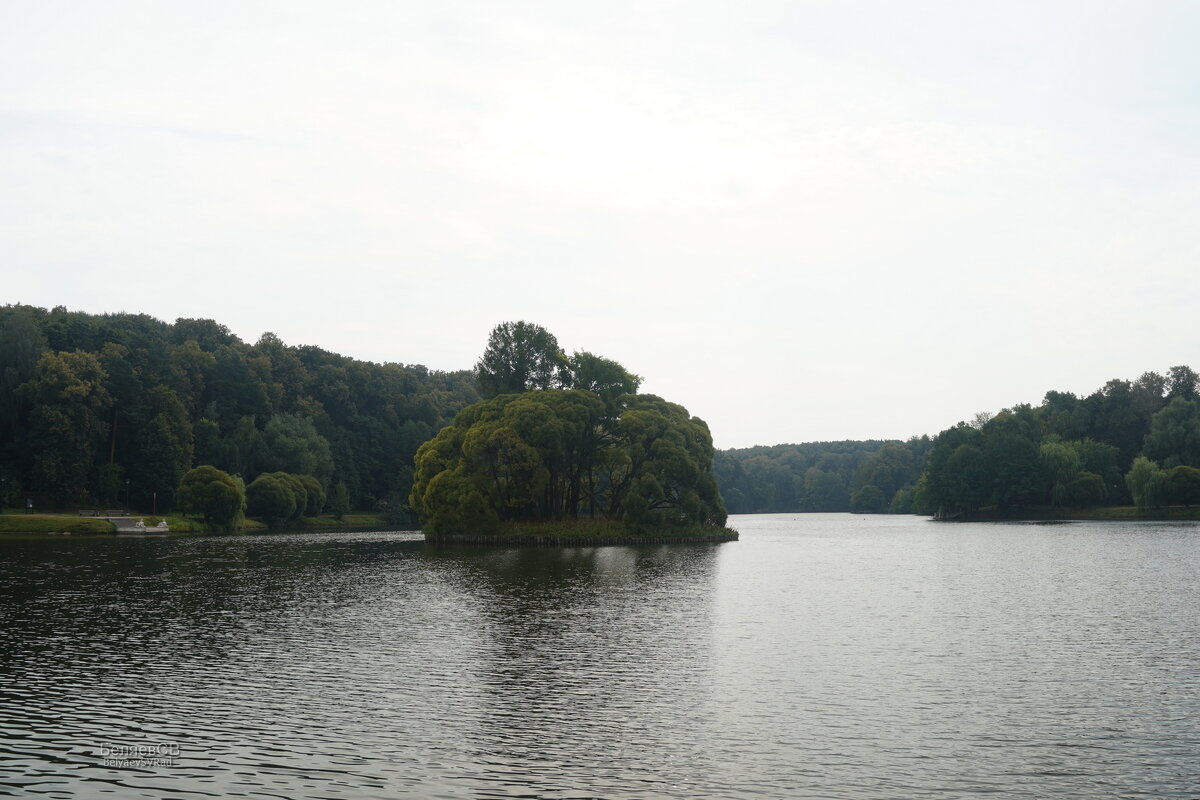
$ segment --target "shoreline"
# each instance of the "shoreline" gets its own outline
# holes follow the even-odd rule
[[[1018,511],[1002,512],[993,509],[960,514],[951,519],[936,521],[943,522],[1002,522],[1006,521],[1053,522],[1086,521],[1105,522],[1164,521],[1200,521],[1200,507],[1167,507],[1140,510],[1133,506],[1117,506],[1089,508],[1029,508]]]
[[[565,520],[554,522],[524,523],[509,523],[497,530],[485,533],[424,533],[426,543],[432,545],[548,547],[579,547],[717,543],[739,540],[739,532],[728,527],[692,526],[678,528],[640,529],[609,520]]]
[[[572,547],[629,546],[667,544],[701,544],[737,541],[740,536],[737,532],[725,531],[721,533],[703,536],[672,535],[624,536],[569,536],[563,537],[551,536],[502,534],[457,534],[432,537],[426,533],[426,543],[434,545],[503,546],[540,547]]]
[[[199,520],[174,516],[130,514],[129,518],[168,518],[169,530],[151,529],[144,531],[119,530],[110,519],[102,517],[82,517],[69,514],[36,513],[32,514],[13,514],[0,514],[0,535],[47,536],[135,536],[151,538],[196,535],[279,533],[407,531],[415,528],[391,524],[376,514],[348,514],[339,522],[329,517],[303,518],[294,522],[291,527],[272,529],[257,519],[245,519],[240,527],[234,530],[206,529]]]

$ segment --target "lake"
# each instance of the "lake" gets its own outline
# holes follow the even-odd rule
[[[783,514],[732,517],[742,541],[710,545],[557,549],[433,549],[415,533],[297,534],[190,537],[0,537],[0,795],[57,798],[290,798],[960,798],[1195,798],[1200,789],[1200,526],[1168,523],[952,524],[918,518]]]

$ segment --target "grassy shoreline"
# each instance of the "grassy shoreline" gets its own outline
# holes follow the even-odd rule
[[[33,534],[44,534],[48,535],[61,534],[84,535],[93,534],[115,534],[116,528],[110,520],[74,516],[43,514],[2,514],[0,518],[0,533]]]
[[[1200,506],[1194,507],[1175,506],[1152,509],[1138,509],[1132,505],[1111,507],[1073,508],[1028,508],[1020,511],[1002,512],[992,509],[963,514],[951,521],[976,522],[1003,521],[1200,521]]]
[[[718,542],[735,541],[740,537],[737,531],[726,527],[694,526],[649,529],[626,525],[619,521],[596,519],[582,519],[544,522],[505,523],[497,530],[484,533],[425,534],[426,541],[432,544],[451,544],[525,546],[588,546]]]
[[[65,514],[33,513],[0,514],[0,534],[87,535],[116,535],[116,526],[106,519]],[[293,532],[405,530],[388,523],[382,515],[367,513],[351,513],[338,520],[331,515],[300,519],[277,532]],[[206,528],[199,519],[167,515],[170,533],[154,535],[175,535],[229,533]],[[264,522],[254,519],[245,519],[236,533],[263,533],[271,530]],[[132,519],[144,518],[151,524],[163,516],[130,513]]]

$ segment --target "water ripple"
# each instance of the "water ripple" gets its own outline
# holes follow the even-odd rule
[[[742,541],[721,546],[520,550],[433,549],[405,533],[0,541],[0,797],[532,798],[998,797],[1194,797],[1200,781],[1200,627],[1193,607],[1200,552],[1197,528],[1176,526],[933,526],[911,518],[780,515],[737,519]]]

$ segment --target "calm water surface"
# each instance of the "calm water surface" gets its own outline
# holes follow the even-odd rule
[[[522,550],[432,549],[413,534],[326,534],[169,538],[0,538],[0,795],[28,797],[463,798],[925,798],[1196,798],[1200,792],[1200,526],[1163,524],[974,525],[846,515],[764,515],[732,518],[742,541],[720,545]]]

